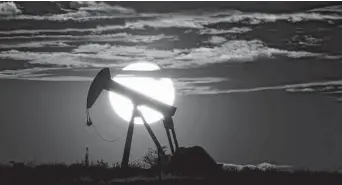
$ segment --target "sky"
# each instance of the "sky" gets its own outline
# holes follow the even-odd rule
[[[109,140],[121,138],[116,142],[110,143],[102,141],[91,126],[87,128],[85,111],[87,94],[92,78],[103,68],[108,66],[114,75],[128,64],[138,61],[154,62],[160,66],[163,74],[173,79],[177,94],[175,104],[177,111],[174,118],[176,131],[180,146],[188,147],[198,145],[203,147],[217,162],[237,164],[253,164],[268,162],[318,170],[336,170],[342,166],[342,133],[341,95],[342,89],[341,36],[342,22],[342,7],[338,3],[266,2],[222,2],[218,3],[202,2],[157,3],[109,2],[74,2],[52,3],[46,2],[22,3],[0,3],[0,142],[1,146],[0,161],[5,163],[12,160],[38,163],[56,161],[72,162],[84,160],[85,147],[89,147],[90,159],[94,161],[101,159],[110,162],[121,161],[128,124],[114,113],[109,103],[108,93],[104,92],[91,110],[92,119],[99,133]],[[141,125],[135,127],[130,160],[139,160],[154,145],[145,128]],[[162,124],[156,123],[151,126],[160,142],[167,146],[166,134]]]

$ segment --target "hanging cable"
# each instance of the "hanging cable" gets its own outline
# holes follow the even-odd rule
[[[115,142],[121,140],[123,138],[125,137],[123,136],[122,136],[113,140],[109,140],[105,138],[102,136],[101,135],[97,130],[90,117],[90,113],[88,108],[86,111],[87,119],[87,126],[92,126],[94,129],[96,133],[103,141],[110,142]]]
[[[123,136],[122,136],[113,140],[109,140],[101,136],[94,125],[93,126],[93,127],[96,133],[103,141],[110,142],[115,142],[120,140],[125,137]]]

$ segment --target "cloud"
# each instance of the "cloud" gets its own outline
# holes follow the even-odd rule
[[[199,29],[203,28],[203,24],[202,24],[194,19],[197,17],[187,16],[182,16],[178,15],[178,16],[173,15],[169,15],[165,14],[167,15],[160,15],[159,18],[152,20],[143,20],[126,22],[126,26],[132,28],[141,29],[147,26],[149,27],[158,28],[176,28],[174,27],[183,28],[192,28]],[[203,17],[201,17],[201,19],[206,19]]]
[[[284,90],[289,93],[308,92],[312,93],[315,92],[329,94],[338,94],[342,93],[342,80],[328,81],[324,81],[304,83],[288,84],[268,86],[255,87],[251,88],[229,89],[224,89],[224,87],[217,88],[216,85],[219,83],[229,83],[230,79],[219,77],[190,77],[186,78],[173,78],[174,84],[178,94],[181,95],[210,95],[221,94],[244,93],[260,92],[265,91],[280,90]],[[31,68],[15,70],[6,70],[0,71],[0,78],[11,79],[35,80],[50,81],[91,81],[94,77],[84,76],[58,76],[58,73],[51,74],[51,71],[57,72],[60,70],[66,68],[52,67],[34,67],[36,68]],[[341,101],[339,97],[338,101]]]
[[[52,71],[56,71],[61,68],[53,68],[33,68],[17,70],[6,70],[0,71],[0,79],[16,79],[23,80],[46,81],[92,81],[94,77],[84,76],[59,76],[55,74],[53,75],[43,72],[47,70]],[[225,78],[209,77],[201,77],[199,78],[179,78],[173,79],[174,84],[177,94],[182,95],[195,95],[212,94],[210,85],[211,87],[215,83],[224,82],[229,80]]]
[[[134,17],[139,20],[127,21],[126,27],[130,26],[134,28],[142,28],[146,26],[157,28],[182,27],[183,28],[195,28],[200,29],[209,24],[213,24],[221,22],[234,23],[259,24],[264,23],[280,21],[296,22],[309,21],[324,21],[341,20],[342,17],[338,15],[328,15],[319,13],[319,9],[313,10],[312,12],[279,14],[261,13],[246,13],[235,10],[223,10],[212,12],[206,12],[186,11],[175,13],[137,13],[134,9],[115,5],[110,5],[103,2],[93,2],[89,3],[74,3],[76,7],[80,8],[76,11],[71,11],[62,14],[46,15],[42,16],[20,15],[0,18],[2,19],[37,20],[62,21],[66,21],[70,20],[83,22],[92,20],[105,19],[130,18]],[[323,10],[329,10],[333,12],[337,12],[339,7],[327,7]],[[5,12],[15,12],[16,7],[13,2],[9,7],[13,7]],[[147,17],[156,19],[145,20],[141,19]]]
[[[47,81],[92,81],[94,77],[76,76],[54,76],[48,73],[45,72],[50,71],[57,71],[62,69],[64,68],[48,67],[32,67],[34,68],[29,68],[17,70],[4,70],[0,71],[0,79],[13,79],[26,80]]]
[[[309,21],[325,21],[342,20],[342,16],[336,15],[328,15],[317,13],[300,13],[278,14],[256,13],[246,13],[236,12],[232,14],[221,14],[220,16],[216,16],[220,13],[212,12],[207,12],[202,14],[183,14],[179,13],[163,14],[159,14],[156,19],[132,21],[127,23],[126,26],[130,26],[134,28],[138,28],[142,29],[143,27],[147,26],[155,28],[161,28],[178,27],[185,28],[206,29],[207,25],[219,23],[244,23],[253,25],[258,24],[280,21],[296,22]],[[220,31],[230,33],[234,32],[239,33],[250,31],[246,29],[236,29],[224,30]],[[216,32],[214,30],[210,30],[213,32]],[[209,28],[207,32],[210,32]]]
[[[210,77],[203,77],[199,78],[177,78],[173,79],[174,83],[176,89],[178,94],[185,95],[190,95],[188,94],[196,95],[211,94],[216,90],[211,87],[216,86],[213,84],[217,83],[229,81],[230,80],[226,78]]]
[[[181,85],[196,84],[207,84],[220,82],[227,81],[229,80],[225,78],[211,77],[202,77],[200,78],[177,78],[174,80],[178,82],[183,84]]]
[[[311,10],[308,11],[310,12],[331,12],[335,13],[335,12],[337,13],[342,12],[342,6],[340,5],[337,5],[333,6],[329,6],[320,8],[316,8]]]
[[[163,34],[155,35],[133,35],[126,33],[117,33],[115,34],[109,34],[89,35],[83,35],[79,36],[71,35],[42,35],[22,36],[17,36],[1,37],[0,39],[5,40],[5,39],[9,40],[16,39],[38,39],[42,38],[47,39],[57,39],[59,40],[64,39],[64,40],[68,39],[68,41],[78,40],[97,41],[108,41],[106,42],[115,41],[127,42],[140,43],[148,43],[163,39],[176,39],[176,37],[174,36],[167,36]]]
[[[163,67],[170,68],[189,68],[198,67],[210,64],[229,62],[250,62],[259,57],[271,58],[277,55],[287,56],[292,58],[309,57],[320,56],[317,54],[301,51],[289,51],[266,47],[261,41],[257,40],[245,41],[247,40],[233,40],[222,43],[221,45],[213,47],[203,47],[187,49],[160,50],[154,49],[148,49],[143,46],[120,46],[98,45],[91,44],[89,45],[83,45],[74,50],[75,53],[91,52],[99,50],[95,55],[100,58],[108,58],[116,56],[120,56],[122,60],[129,61],[140,60],[151,61],[157,63]]]
[[[95,28],[74,28],[56,29],[41,29],[33,30],[35,29],[21,30],[14,30],[4,31],[0,31],[0,34],[4,35],[23,34],[33,35],[38,34],[44,35],[44,33],[61,33],[76,32],[81,33],[88,32],[97,33],[101,33],[105,31],[109,31],[118,30],[126,28],[130,28],[128,26],[124,25],[108,25],[104,26],[98,26]]]
[[[208,43],[215,44],[220,44],[225,42],[228,40],[226,38],[218,36],[212,36],[208,41]]]
[[[8,17],[0,17],[0,20],[27,20],[44,21],[44,20],[60,22],[69,21],[71,20],[77,22],[84,22],[96,20],[120,19],[127,18],[140,18],[143,16],[131,15],[104,15],[90,16],[92,15],[86,12],[70,12],[66,14],[65,14],[43,15],[45,16],[31,15],[20,15]]]
[[[248,41],[244,40],[230,40],[220,45],[213,47],[204,47],[196,48],[185,50],[178,55],[173,59],[175,62],[173,67],[179,67],[186,68],[192,66],[200,66],[217,63],[232,62],[249,62],[253,61],[258,58],[271,58],[277,55],[287,56],[291,58],[312,57],[320,55],[303,51],[292,51],[282,50],[274,48],[270,48],[266,46],[259,40],[252,40]]]
[[[214,83],[218,83],[228,81],[228,79],[222,78],[205,78],[201,81],[199,78],[198,82],[190,83],[185,80],[181,80],[175,79],[178,84],[178,88],[181,92],[182,95],[192,94],[204,95],[203,94],[209,95],[222,94],[249,93],[266,91],[279,90],[284,90],[287,92],[292,93],[296,92],[297,93],[302,92],[311,93],[315,92],[327,94],[342,94],[342,80],[330,81],[312,82],[306,83],[290,84],[269,86],[265,86],[249,88],[239,89],[222,89],[216,88]],[[341,101],[340,97],[337,101]],[[194,81],[198,81],[195,78]]]
[[[18,9],[15,3],[11,2],[3,2],[5,3],[0,3],[0,17],[3,16],[11,16],[16,15],[21,13],[21,10]]]
[[[8,59],[21,60],[27,61],[32,64],[54,65],[63,68],[77,68],[98,67],[123,67],[124,64],[121,61],[126,58],[118,56],[104,55],[99,56],[94,54],[73,53],[59,52],[29,52],[23,51],[12,50],[8,51],[4,51],[0,53],[0,58]]]
[[[111,47],[111,45],[109,44],[89,44],[85,45],[81,45],[77,48],[73,50],[74,52],[79,53],[84,53],[82,52],[89,53],[97,53],[102,51]]]
[[[165,68],[171,68],[186,69],[206,66],[211,64],[231,62],[251,62],[258,58],[271,58],[280,55],[294,58],[320,56],[317,54],[301,51],[289,51],[266,47],[261,41],[257,40],[246,41],[244,40],[231,40],[214,47],[203,47],[188,49],[159,50],[155,49],[147,49],[146,46],[126,46],[103,44],[91,44],[81,45],[74,49],[72,53],[62,52],[35,52],[12,50],[0,52],[0,58],[7,59],[22,60],[27,61],[32,64],[46,64],[69,68],[107,67],[122,67],[128,63],[141,60],[154,62]]]
[[[98,2],[88,1],[86,2],[72,2],[75,4],[72,6],[77,6],[78,4],[79,8],[78,11],[97,12],[103,12],[109,14],[134,14],[136,13],[134,9],[120,6],[116,5],[110,5],[104,2]]]
[[[303,86],[298,86],[285,89],[287,91],[285,92],[294,93],[316,93],[337,97],[339,97],[335,100],[339,102],[342,100],[342,80],[337,80],[339,81],[335,81],[319,83],[307,84]]]
[[[67,13],[39,16],[27,15],[23,15],[0,17],[0,19],[14,20],[35,20],[64,21],[69,21],[71,20],[81,22],[103,19],[126,19],[126,24],[121,26],[121,28],[143,29],[145,26],[156,28],[183,28],[204,29],[207,25],[219,23],[234,23],[255,24],[259,24],[280,21],[296,22],[309,21],[328,21],[341,20],[342,16],[338,15],[320,14],[316,8],[316,12],[269,14],[271,13],[246,13],[235,10],[224,10],[208,12],[200,11],[186,11],[175,13],[137,13],[134,9],[116,5],[112,5],[102,2],[89,2],[87,3],[72,3],[79,9],[76,11],[69,11]],[[18,10],[14,3],[1,3],[2,7],[11,7],[9,8],[4,8],[3,12],[8,12],[5,14],[16,14]],[[337,11],[339,7],[327,7],[325,10]],[[206,32],[224,32],[227,30],[220,30],[218,31],[212,30]],[[128,20],[128,18],[133,18],[135,19]],[[238,32],[244,30],[235,30]],[[143,18],[151,18],[148,20]]]
[[[82,45],[75,49],[74,48],[74,53],[86,53],[91,52],[95,50],[99,50],[99,52],[95,53],[94,56],[100,59],[110,59],[118,57],[123,61],[129,62],[140,60],[150,61],[152,60],[157,62],[158,64],[158,60],[163,60],[165,61],[170,60],[178,54],[182,50],[166,50],[148,49],[144,46],[127,46],[113,45],[103,44],[105,45],[97,44],[89,44],[85,45]],[[167,63],[172,64],[172,60]]]
[[[127,17],[134,16],[136,13],[134,9],[122,7],[122,6],[115,5],[113,6],[103,2],[86,2],[88,3],[83,3],[79,9],[75,12],[70,12],[63,14],[58,14],[50,16],[42,16],[43,20],[62,21],[68,20],[72,20],[83,21],[100,19],[113,18]]]
[[[194,68],[200,68],[221,63],[235,63],[254,62],[261,58],[275,58],[279,56],[291,58],[303,58],[308,57],[334,59],[341,57],[303,51],[291,51],[268,46],[260,40],[227,40],[227,35],[245,33],[253,30],[248,27],[234,27],[225,29],[212,27],[219,27],[215,23],[225,23],[229,25],[237,25],[229,23],[258,24],[280,21],[296,22],[307,21],[329,21],[342,19],[341,15],[331,15],[314,12],[281,14],[247,13],[236,11],[205,12],[201,11],[173,13],[153,13],[145,14],[136,12],[132,9],[95,2],[79,2],[74,4],[79,10],[62,14],[38,16],[24,15],[10,16],[2,19],[21,19],[59,21],[87,21],[95,19],[123,19],[125,23],[121,25],[107,25],[90,28],[79,28],[23,30],[0,31],[2,40],[11,44],[0,43],[0,48],[13,49],[8,51],[0,51],[0,59],[24,60],[29,63],[47,67],[0,71],[0,78],[12,78],[55,81],[75,81],[92,80],[86,76],[78,76],[73,74],[68,76],[57,76],[58,72],[67,69],[71,71],[83,69],[88,70],[105,67],[116,68],[121,68],[134,61],[149,61],[157,63],[164,68],[183,69],[190,70]],[[226,89],[222,87],[222,83],[229,83],[229,79],[214,77],[205,77],[201,78],[175,78],[175,84],[181,94],[211,94],[256,92],[270,90],[285,90],[289,92],[323,92],[320,88],[312,86],[316,83],[328,86],[322,82],[316,82],[304,84],[291,84],[255,87],[243,89]],[[162,49],[150,49],[155,46],[153,42],[167,39],[172,41],[177,39],[174,35],[185,30],[190,30],[191,35],[195,33],[204,40],[208,38],[207,42],[212,44],[200,44],[195,48],[188,48],[166,50]],[[35,52],[14,50],[18,48],[64,47],[72,44],[71,52]],[[295,41],[301,44],[311,45],[320,44],[322,41],[309,36]],[[169,35],[144,35],[166,31]],[[21,43],[9,41],[13,39],[25,40]],[[86,41],[80,45],[72,41]],[[107,44],[91,43],[97,41],[102,41]],[[107,42],[119,42],[116,46]],[[107,34],[107,31],[116,31],[112,34]],[[174,42],[165,44],[172,46]],[[131,46],[135,43],[142,43],[138,45]],[[146,29],[148,26],[156,29]],[[220,88],[215,87],[220,82]],[[33,22],[33,24],[40,24],[40,22]],[[125,45],[119,44],[125,41]],[[111,21],[106,20],[103,24]]]
[[[30,42],[14,44],[0,44],[0,48],[32,48],[49,47],[60,47],[71,46],[61,41],[42,41],[38,42]]]
[[[323,39],[317,38],[307,35],[295,35],[293,36],[289,39],[290,44],[291,43],[298,43],[299,45],[310,46],[318,46],[322,44],[323,43]]]
[[[243,33],[247,32],[252,31],[252,29],[247,27],[233,27],[233,28],[226,30],[221,29],[205,28],[200,30],[199,33],[201,35],[209,34],[210,35],[224,34],[229,33]]]
[[[91,82],[93,79],[93,77],[76,76],[43,76],[39,77],[35,77],[27,79],[25,80],[29,80],[44,81],[64,81],[68,82],[75,81],[87,81]]]
[[[302,87],[298,88],[289,88],[285,90],[288,92],[312,92],[316,91],[312,88],[305,88]]]
[[[328,15],[317,13],[298,13],[278,14],[256,13],[240,13],[242,14],[237,14],[216,18],[215,18],[208,20],[208,24],[223,22],[230,23],[245,23],[254,25],[255,24],[259,24],[272,22],[281,21],[295,22],[310,21],[324,21],[341,20],[342,16],[336,15]]]
[[[145,20],[140,20],[127,23],[132,27],[137,28],[142,28],[146,26],[157,28],[161,28],[176,27],[186,28],[205,29],[207,25],[219,23],[243,23],[252,25],[272,22],[281,21],[295,22],[310,21],[326,21],[341,20],[342,16],[336,15],[328,15],[317,13],[297,13],[279,14],[257,13],[246,13],[236,12],[231,14],[227,14],[214,12],[205,12],[207,13],[197,14],[176,13],[166,14],[158,14],[157,19]],[[229,30],[224,30],[231,33],[234,31],[237,32],[245,32],[248,30],[246,29],[239,30],[239,29],[234,30],[233,29]]]
[[[33,67],[35,68],[31,68],[16,70],[4,70],[0,71],[0,78],[11,79],[31,79],[37,77],[49,76],[48,75],[48,74],[41,73],[48,70],[58,70],[62,68],[56,68],[48,67],[50,68],[37,67]]]
[[[128,8],[123,7],[116,5],[112,6],[103,2],[95,2],[77,3],[73,2],[71,5],[78,8],[78,11],[69,10],[65,13],[60,14],[46,15],[41,16],[35,15],[20,15],[14,16],[16,11],[18,10],[15,3],[1,3],[0,8],[3,7],[3,12],[8,13],[5,15],[11,15],[13,16],[2,17],[2,19],[13,20],[11,19],[20,20],[38,20],[61,21],[66,21],[70,20],[79,21],[85,21],[101,19],[109,19],[127,17],[135,16],[136,14],[135,10]],[[43,7],[36,7],[39,8],[45,8]]]
[[[6,70],[0,71],[0,78],[5,79],[17,79],[24,80],[47,81],[92,81],[94,77],[86,76],[58,76],[58,73],[52,75],[52,74],[45,73],[47,70],[56,72],[62,68],[56,68],[50,67],[48,68],[36,67],[34,68],[23,69],[17,70]],[[211,87],[215,83],[225,82],[229,80],[225,78],[211,77],[201,77],[199,78],[177,78],[173,79],[174,84],[177,94],[184,95],[195,94],[199,95],[204,94],[212,94],[210,85]]]
[[[310,89],[310,87],[315,86],[321,86],[338,85],[342,85],[342,80],[337,80],[336,81],[332,81],[312,82],[307,83],[291,84],[279,85],[271,86],[267,86],[251,88],[239,89],[220,90],[216,90],[215,93],[219,94],[224,93],[224,94],[235,93],[244,93],[255,92],[273,90],[285,90],[288,92],[300,92],[292,90],[295,88],[299,88],[306,89],[305,92],[312,92]]]
[[[315,92],[311,91],[310,87],[315,86],[327,86],[338,85],[342,86],[342,80],[330,81],[314,82],[294,84],[277,85],[271,86],[265,86],[249,88],[237,89],[228,89],[216,88],[214,83],[226,82],[230,79],[212,77],[214,78],[195,78],[189,81],[185,79],[174,79],[176,83],[176,88],[180,91],[182,95],[194,94],[201,95],[205,94],[207,95],[224,94],[247,93],[267,91],[276,90],[284,90],[288,92]],[[301,89],[299,88],[306,89],[303,91],[291,91],[295,88]]]
[[[334,81],[321,83],[317,83],[309,84],[302,86],[298,86],[285,89],[287,91],[285,92],[294,93],[316,93],[333,96],[339,96],[341,97],[337,98],[337,101],[340,101],[342,96],[342,80],[338,81]]]

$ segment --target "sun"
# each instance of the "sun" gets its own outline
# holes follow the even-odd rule
[[[159,100],[168,105],[173,105],[175,97],[175,91],[173,83],[170,78],[159,78],[143,77],[118,75],[112,78],[115,81],[123,85],[139,92],[152,98]],[[123,95],[113,92],[109,92],[109,98],[111,105],[115,112],[119,117],[128,122],[130,121],[133,113],[133,104],[131,100]],[[149,106],[141,105],[137,107],[139,111],[141,111],[147,123],[151,124],[163,119],[163,115],[158,111],[148,107]],[[130,71],[153,71],[160,70],[159,66],[153,63],[147,62],[139,62],[128,65],[121,70]],[[137,117],[133,119],[135,124],[143,124],[141,117]]]

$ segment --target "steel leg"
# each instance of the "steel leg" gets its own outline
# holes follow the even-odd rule
[[[157,148],[160,153],[165,155],[165,153],[162,148],[159,142],[153,132],[150,126],[146,121],[141,112],[139,110],[139,113],[138,113],[142,119],[145,126],[147,130],[155,144]]]
[[[128,167],[130,151],[131,147],[133,133],[134,127],[134,119],[136,116],[136,108],[134,108],[132,117],[130,121],[127,134],[126,139],[125,145],[124,152],[121,165],[122,168],[126,168]]]

